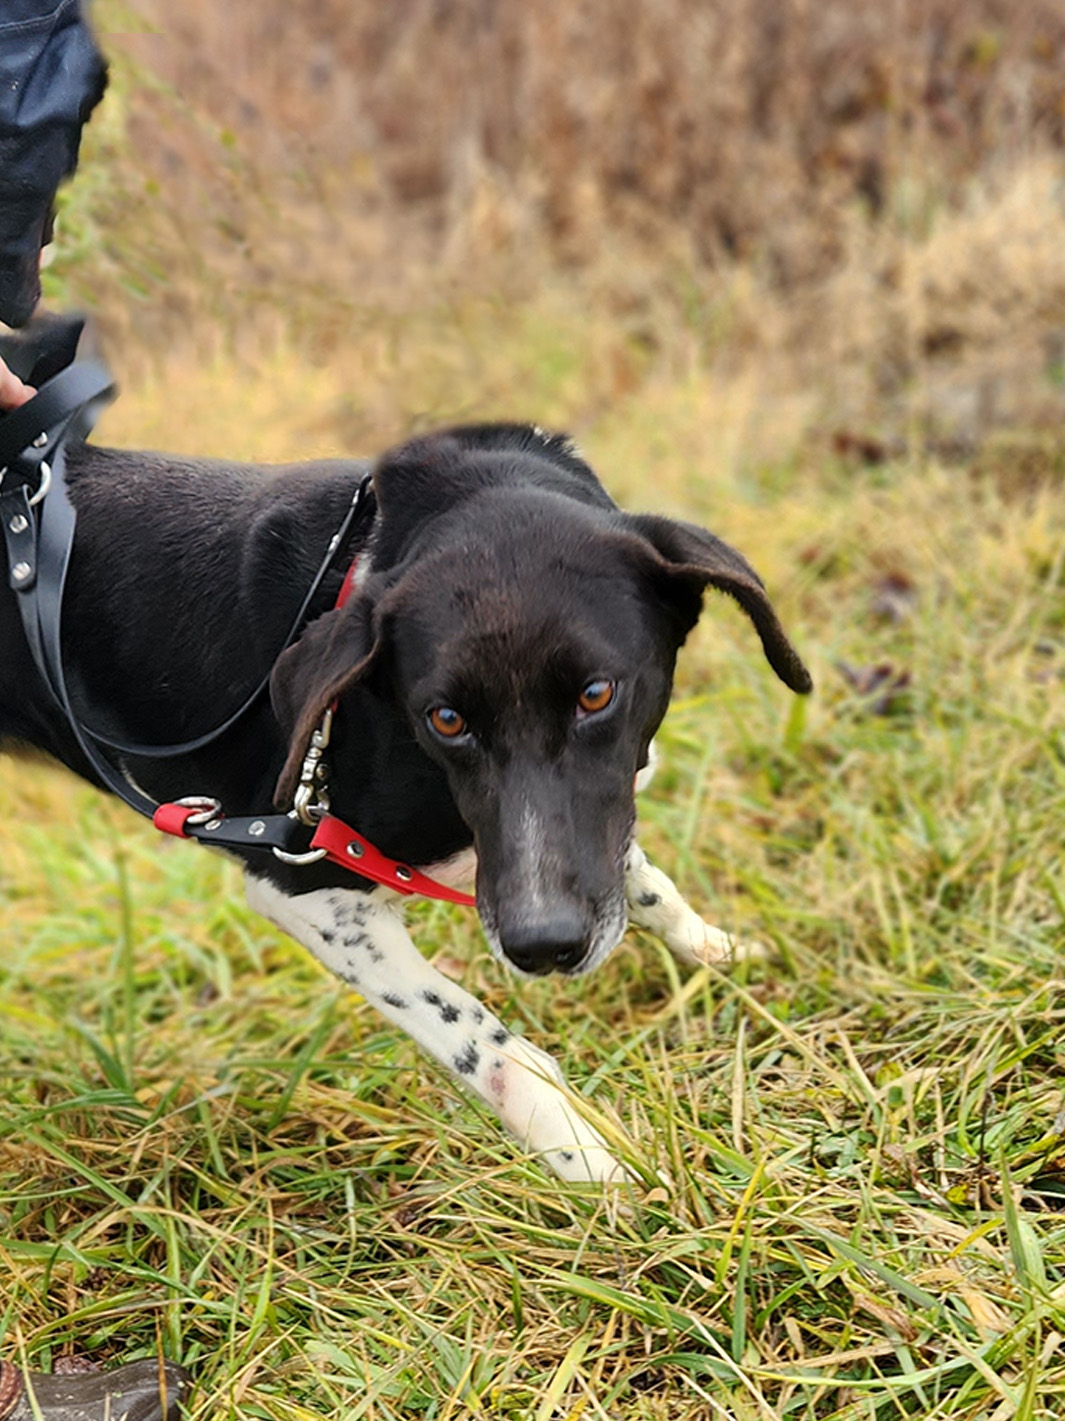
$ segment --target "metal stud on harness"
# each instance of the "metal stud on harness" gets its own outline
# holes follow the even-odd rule
[[[285,863],[298,866],[326,860],[404,894],[418,894],[472,906],[476,900],[386,856],[330,813],[324,760],[335,707],[328,709],[308,749],[291,812],[227,819],[218,800],[197,795],[159,806],[128,780],[103,754],[100,745],[134,757],[176,758],[208,745],[232,728],[267,689],[269,671],[234,714],[206,734],[177,746],[123,745],[82,724],[71,703],[61,651],[61,605],[77,519],[65,482],[66,440],[86,438],[102,406],[115,397],[116,389],[105,366],[88,361],[71,364],[45,383],[27,404],[0,418],[0,520],[7,551],[10,585],[15,591],[27,643],[46,686],[69,725],[84,756],[101,781],[126,804],[148,817],[164,832],[232,849],[268,851]],[[370,499],[369,475],[356,490],[340,528],[334,533],[281,652],[300,634],[314,596],[354,520]],[[350,589],[353,573],[349,569],[340,601]],[[314,831],[307,846],[307,828]]]

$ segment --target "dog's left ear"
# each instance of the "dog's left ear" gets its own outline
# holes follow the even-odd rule
[[[754,623],[771,667],[789,688],[803,695],[811,692],[813,684],[810,674],[782,628],[758,574],[737,551],[722,540],[695,525],[656,515],[641,515],[627,519],[629,527],[649,543],[658,557],[663,594],[680,620],[683,639],[699,619],[704,588],[712,586],[734,598]]]
[[[281,810],[290,807],[310,740],[326,709],[369,671],[381,645],[374,633],[372,606],[365,597],[355,597],[342,607],[321,615],[279,658],[270,677],[270,697],[275,716],[288,741],[289,750],[274,792],[274,802]]]

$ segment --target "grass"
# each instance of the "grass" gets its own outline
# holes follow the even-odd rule
[[[467,86],[403,58],[373,71],[378,103],[397,104],[414,74],[420,101],[367,161],[316,151],[365,130],[321,117],[361,93],[356,59],[300,67],[309,31],[245,70],[244,87],[212,85],[203,55],[246,56],[244,22],[193,4],[188,34],[119,42],[155,17],[155,0],[102,0],[97,18],[113,60],[113,88],[87,132],[81,175],[65,196],[48,295],[98,309],[125,392],[100,429],[115,444],[274,460],[379,450],[411,430],[458,418],[523,417],[573,430],[619,500],[700,520],[749,554],[816,676],[815,697],[796,703],[771,676],[740,613],[716,599],[684,655],[657,779],[641,805],[641,841],[711,921],[771,947],[767,962],[682,977],[657,943],[634,932],[593,978],[519,985],[487,957],[473,914],[436,905],[412,908],[420,947],[518,1029],[555,1053],[645,1182],[619,1198],[553,1181],[406,1040],[245,907],[232,865],[157,834],[63,774],[38,763],[0,762],[0,1335],[5,1353],[46,1369],[70,1354],[109,1363],[164,1351],[195,1371],[194,1417],[393,1421],[708,1421],[1058,1418],[1065,1410],[1065,886],[1065,519],[1061,499],[1060,148],[1042,143],[1039,76],[1061,73],[1043,40],[1023,88],[1007,81],[1023,25],[954,56],[990,98],[1009,92],[1014,127],[991,121],[953,185],[906,160],[878,220],[853,209],[847,156],[799,174],[802,195],[830,198],[831,220],[802,235],[786,181],[825,89],[814,70],[765,56],[776,123],[709,124],[725,213],[741,210],[766,229],[760,258],[698,262],[678,225],[627,195],[615,221],[597,128],[566,163],[572,125],[529,139],[534,168],[440,147],[441,115],[513,97],[534,127],[549,110],[480,56],[502,87]],[[547,99],[593,103],[617,142],[609,94],[644,125],[629,82],[604,81],[600,26],[552,58],[554,11],[542,6],[520,32]],[[446,217],[387,184],[416,138],[408,117],[431,135],[422,157],[446,159]],[[931,151],[928,124],[882,123],[877,100],[856,115],[893,163]],[[904,57],[925,20],[915,9],[885,48],[858,5],[850,17],[899,83],[924,73]],[[705,68],[671,45],[639,51],[682,62],[705,126]],[[789,254],[818,258],[792,280],[769,260],[781,235]],[[785,163],[770,182],[743,156],[750,144]],[[752,5],[737,45],[777,32]],[[426,22],[410,29],[407,56],[443,41]],[[595,83],[571,84],[569,61],[588,48]],[[807,7],[783,6],[780,21],[810,35]],[[824,452],[879,445],[876,466]],[[651,141],[640,150],[658,183],[665,150]],[[714,84],[715,102],[746,91],[735,74]],[[968,34],[978,4],[947,18]],[[713,196],[709,171],[684,200]]]
[[[271,457],[376,448],[422,419],[503,409],[510,378],[545,418],[571,425],[617,495],[703,519],[753,558],[817,678],[816,696],[800,706],[772,678],[740,613],[716,600],[688,649],[661,742],[665,763],[641,810],[643,844],[713,921],[772,947],[768,963],[682,978],[656,943],[633,933],[601,971],[584,981],[519,984],[486,957],[473,915],[435,905],[412,909],[421,948],[566,1065],[571,1080],[618,1129],[646,1184],[616,1198],[550,1180],[400,1035],[243,906],[234,867],[193,847],[169,842],[56,770],[8,761],[0,769],[0,918],[3,924],[0,1161],[0,1315],[6,1352],[46,1367],[68,1352],[113,1361],[164,1350],[196,1371],[196,1418],[668,1418],[1052,1418],[1065,1410],[1065,990],[1061,827],[1065,819],[1065,522],[1057,487],[1001,488],[990,476],[902,461],[869,470],[801,455],[802,410],[702,375],[645,380],[631,395],[612,388],[611,327],[572,323],[543,304],[518,322],[476,305],[409,327],[383,327],[292,384],[293,354],[190,368],[174,360],[124,394],[104,430],[111,440]],[[890,667],[879,690],[863,695],[837,668]]]

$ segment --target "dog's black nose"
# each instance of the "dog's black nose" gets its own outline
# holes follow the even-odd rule
[[[560,918],[512,928],[501,940],[506,957],[520,970],[531,975],[543,975],[553,971],[574,972],[588,953],[587,935],[574,920]]]

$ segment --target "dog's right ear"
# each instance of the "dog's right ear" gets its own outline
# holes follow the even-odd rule
[[[327,612],[313,622],[279,658],[272,673],[270,683],[271,703],[277,720],[290,746],[275,789],[274,802],[282,810],[291,805],[303,762],[313,734],[327,708],[368,672],[381,646],[375,635],[372,603],[365,597],[354,597],[341,608]]]
[[[627,524],[651,545],[666,576],[665,599],[680,619],[683,639],[698,619],[704,589],[709,585],[731,596],[750,618],[760,638],[769,664],[788,687],[799,694],[809,694],[813,685],[810,674],[782,628],[760,577],[737,550],[699,526],[656,515],[629,516]]]

